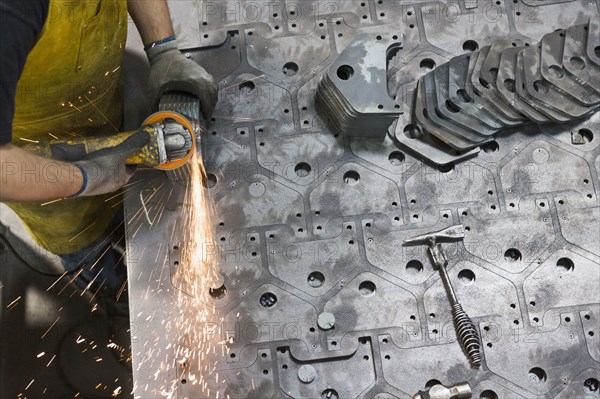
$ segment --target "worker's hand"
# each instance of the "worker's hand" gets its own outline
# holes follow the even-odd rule
[[[148,84],[153,107],[156,108],[160,98],[165,92],[172,91],[182,91],[196,95],[200,100],[204,118],[209,118],[212,114],[218,98],[218,87],[212,76],[203,68],[195,62],[185,57],[178,49],[176,40],[166,43],[160,44],[146,50],[150,65],[150,72]]]
[[[125,185],[131,178],[136,170],[136,166],[129,166],[125,164],[126,159],[131,155],[140,149],[150,141],[150,137],[147,132],[141,131],[131,136],[120,144],[111,148],[107,148],[91,153],[84,159],[75,163],[81,170],[84,180],[81,190],[73,197],[89,196],[93,196],[110,193],[116,191]]]

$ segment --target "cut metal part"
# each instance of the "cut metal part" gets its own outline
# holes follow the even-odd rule
[[[600,16],[594,16],[590,18],[588,26],[587,36],[586,43],[586,54],[588,58],[591,62],[597,66],[600,66]]]
[[[415,124],[423,133],[431,135],[440,142],[456,150],[468,149],[473,147],[473,143],[457,135],[451,130],[436,123],[438,119],[433,109],[429,108],[426,100],[427,96],[426,92],[426,88],[424,80],[420,80],[417,84],[416,93],[413,105],[413,109]]]
[[[537,69],[538,64],[536,56],[538,53],[535,47],[531,47],[522,49],[517,56],[516,84],[517,94],[532,107],[548,118],[548,121],[562,123],[571,120],[568,116],[549,107],[545,102],[537,101],[535,97],[531,95],[531,91],[546,92],[546,87],[545,83],[541,81],[533,82],[528,86],[525,69],[530,68],[533,70]]]
[[[560,113],[566,114],[570,120],[582,117],[594,110],[584,106],[575,101],[571,100],[571,96],[566,96],[561,94],[554,85],[546,81],[540,73],[542,47],[539,43],[538,46],[533,46],[523,49],[524,65],[523,69],[525,89],[530,97],[531,96],[537,104],[542,104],[551,109]],[[514,66],[516,71],[517,65]],[[535,119],[529,118],[533,121]]]
[[[436,110],[440,113],[442,118],[450,121],[461,126],[462,128],[471,130],[481,135],[476,139],[479,143],[481,140],[481,136],[490,136],[497,132],[497,129],[494,129],[482,122],[479,118],[473,117],[464,111],[463,105],[469,103],[469,97],[464,95],[459,99],[454,98],[455,102],[450,99],[450,89],[449,76],[450,62],[437,67],[432,74],[426,75],[425,79],[433,79],[435,83],[435,88],[433,93],[428,93],[436,96]]]
[[[485,98],[489,100],[493,105],[511,121],[507,126],[515,126],[521,124],[526,123],[527,118],[502,100],[498,92],[496,85],[497,78],[501,56],[504,50],[524,45],[523,41],[516,39],[514,40],[497,40],[493,42],[485,53],[485,57],[482,62],[478,58],[478,63],[471,76],[471,82],[475,88],[479,90]],[[480,69],[477,69],[477,65],[480,65]]]
[[[389,97],[387,85],[387,66],[390,56],[403,47],[403,34],[374,34],[362,33],[355,36],[353,40],[336,59],[327,70],[318,86],[315,97],[317,109],[323,117],[329,119],[334,129],[341,133],[351,136],[373,138],[382,138],[386,136],[387,130],[400,113],[400,104]]]
[[[533,107],[527,102],[522,100],[517,93],[517,59],[519,52],[526,47],[524,46],[505,49],[501,56],[497,79],[496,86],[503,100],[531,120],[539,123],[548,122],[548,118]]]
[[[546,35],[542,38],[540,43],[542,47],[541,49],[540,72],[544,79],[558,88],[563,95],[570,96],[572,100],[577,101],[585,106],[593,106],[600,103],[600,97],[582,85],[569,74],[564,71],[563,64],[563,50],[565,43],[565,31],[562,29]]]
[[[484,100],[484,104],[489,108],[494,109],[501,117],[502,122],[505,127],[510,126],[518,126],[525,123],[526,118],[512,109],[506,104],[498,100],[498,98],[492,85],[495,80],[495,76],[492,82],[485,79],[482,74],[484,71],[484,65],[489,64],[486,61],[492,48],[491,46],[486,46],[479,51],[479,55],[473,68],[469,73],[467,80],[471,85],[475,94]],[[510,43],[503,40],[499,45],[493,47],[494,51],[502,51],[503,49],[512,47]],[[494,56],[489,58],[495,59]]]
[[[504,129],[531,124],[567,123],[576,119],[592,115],[597,109],[594,98],[595,89],[600,90],[600,70],[587,55],[588,50],[585,45],[590,24],[572,26],[566,32],[560,31],[544,36],[541,43],[531,45],[528,41],[517,39],[502,39],[493,41],[490,45],[455,58],[427,73],[418,80],[412,105],[414,130],[419,133],[414,138],[422,142],[414,145],[421,148],[424,142],[435,148],[428,152],[422,150],[414,151],[435,164],[434,157],[440,160],[439,151],[445,151],[459,156],[478,146],[486,146]],[[572,80],[566,84],[587,92],[582,102],[574,99],[567,86],[556,82],[569,74]],[[555,79],[550,81],[541,72],[545,68]],[[404,148],[410,144],[396,137]],[[543,64],[544,57],[546,63],[553,63],[547,69]],[[553,38],[544,45],[544,38]],[[543,53],[553,51],[550,55]]]
[[[490,140],[490,138],[479,133],[473,129],[469,128],[465,128],[455,123],[450,119],[443,115],[437,105],[436,90],[435,79],[433,73],[428,73],[418,84],[423,84],[423,88],[422,88],[425,100],[425,104],[427,111],[427,118],[439,127],[443,128],[458,139],[462,141],[466,141],[468,144],[464,146],[460,146],[455,144],[459,150],[471,148],[475,145],[483,143],[486,141]],[[453,143],[458,143],[457,141],[453,141]]]
[[[403,150],[413,155],[419,159],[425,159],[434,165],[441,167],[451,166],[455,163],[476,156],[479,152],[479,146],[464,152],[452,152],[449,147],[431,136],[424,136],[420,128],[412,123],[410,120],[406,120],[401,117],[399,120],[393,123],[389,130],[389,135],[394,142]]]
[[[525,49],[525,46],[520,46],[507,49],[503,51],[500,60],[500,64],[498,68],[498,78],[496,85],[501,95],[503,100],[535,123],[544,123],[549,121],[547,116],[539,112],[536,108],[531,106],[529,102],[525,101],[518,95],[517,90],[518,81],[520,71],[518,68],[518,57],[520,52]]]
[[[471,85],[467,84],[467,79],[470,67],[475,64],[478,54],[477,52],[469,53],[458,56],[451,59],[448,64],[449,69],[448,80],[448,100],[456,107],[460,108],[462,112],[467,114],[469,118],[478,120],[494,132],[496,132],[503,126],[498,118],[488,109],[482,104],[478,97],[474,92]]]
[[[600,95],[600,67],[590,61],[587,55],[587,49],[588,25],[570,26],[565,32],[565,43],[563,53],[563,65],[565,70],[576,80],[583,86],[595,93],[596,95]]]

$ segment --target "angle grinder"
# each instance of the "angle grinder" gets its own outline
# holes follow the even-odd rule
[[[178,113],[170,111],[160,111],[149,116],[137,130],[105,136],[82,137],[78,138],[28,144],[22,148],[48,158],[70,162],[82,159],[90,153],[106,148],[116,147],[129,137],[141,131],[147,132],[150,136],[150,142],[128,158],[125,162],[129,165],[144,165],[167,171],[176,169],[184,165],[192,156],[195,151],[196,132],[187,118]]]

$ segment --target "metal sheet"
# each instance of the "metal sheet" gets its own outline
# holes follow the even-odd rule
[[[190,12],[188,39],[199,36],[189,55],[218,77],[221,98],[202,138],[208,175],[206,190],[215,208],[212,226],[217,243],[207,243],[206,255],[216,262],[227,290],[202,299],[205,305],[179,303],[181,291],[190,291],[176,279],[186,211],[197,205],[185,199],[185,187],[151,171],[143,171],[135,178],[141,182],[126,191],[129,285],[131,311],[134,394],[136,398],[259,398],[270,397],[351,398],[407,398],[436,381],[449,385],[469,380],[476,398],[593,397],[588,381],[600,379],[599,327],[600,289],[592,277],[600,265],[598,178],[600,171],[598,116],[566,126],[518,127],[463,155],[438,154],[441,166],[480,152],[477,158],[441,168],[425,165],[412,155],[427,148],[411,148],[410,134],[406,134],[416,79],[432,68],[461,53],[468,38],[482,47],[507,35],[533,42],[547,32],[576,23],[585,23],[598,12],[596,2],[476,2],[406,4],[387,0],[341,1],[303,2],[199,2],[187,2]],[[405,112],[384,140],[349,137],[331,130],[315,111],[314,93],[325,69],[360,32],[404,35],[404,47],[388,61],[388,88]],[[450,277],[467,309],[483,335],[483,368],[473,370],[458,345],[439,278],[423,247],[401,247],[403,239],[458,223],[468,227],[464,243],[447,244]],[[539,23],[527,24],[525,8],[536,10]],[[333,328],[324,329],[318,318],[333,320]],[[196,341],[179,331],[190,326]],[[493,10],[499,21],[481,18]],[[452,11],[452,21],[442,18],[445,9]],[[504,121],[497,114],[482,122]]]

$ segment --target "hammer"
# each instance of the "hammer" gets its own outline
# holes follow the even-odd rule
[[[465,238],[464,227],[461,225],[455,225],[439,231],[427,233],[416,237],[404,240],[403,246],[426,244],[434,266],[438,269],[451,305],[454,324],[460,344],[463,349],[466,353],[473,367],[479,368],[481,363],[481,356],[480,354],[481,342],[478,331],[472,321],[463,309],[457,298],[446,269],[448,262],[442,248],[441,242],[450,242],[459,241]]]

